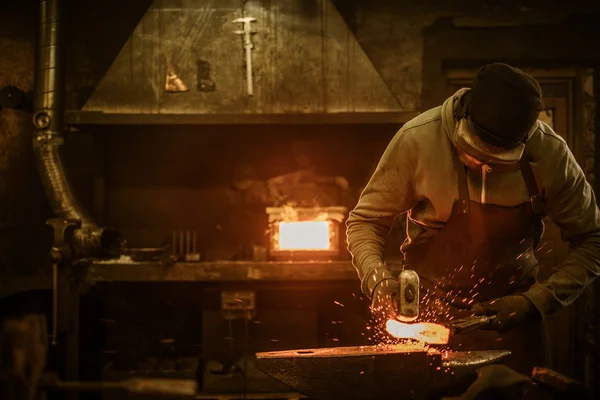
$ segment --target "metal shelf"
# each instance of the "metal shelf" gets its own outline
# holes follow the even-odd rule
[[[417,116],[419,112],[356,112],[334,113],[305,113],[271,114],[151,114],[129,114],[105,113],[101,112],[69,110],[65,116],[66,123],[73,125],[234,125],[265,124],[402,124]]]
[[[88,268],[87,277],[88,282],[142,282],[165,281],[198,282],[222,282],[257,281],[261,282],[278,281],[351,281],[358,282],[358,276],[350,261],[262,262],[245,261],[187,262],[168,264],[156,262],[125,262],[117,260],[95,262]],[[401,270],[400,264],[390,266],[392,271]]]

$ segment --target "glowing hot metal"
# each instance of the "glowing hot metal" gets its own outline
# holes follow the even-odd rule
[[[398,321],[394,319],[389,319],[386,324],[386,329],[389,334],[395,338],[400,339],[410,339],[429,344],[447,344],[449,340],[450,330],[445,326],[433,323],[415,323],[409,324]]]

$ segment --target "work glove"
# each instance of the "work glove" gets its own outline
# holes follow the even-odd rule
[[[480,303],[473,306],[470,310],[476,315],[495,316],[491,324],[483,329],[491,329],[503,333],[508,331],[520,324],[529,321],[541,318],[541,315],[531,301],[523,295],[511,295],[502,297],[489,302]]]
[[[397,312],[397,298],[400,291],[400,287],[397,280],[393,279],[385,279],[376,285],[372,296],[371,311],[373,315],[378,323],[385,323],[390,319],[396,318]]]

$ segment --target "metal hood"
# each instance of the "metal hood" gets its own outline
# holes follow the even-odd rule
[[[359,44],[334,5],[328,0],[249,0],[156,0],[148,10],[76,118],[70,117],[71,122],[91,115],[134,116],[180,116],[277,115],[281,116],[315,114],[327,115],[380,114],[400,116],[403,110]],[[240,31],[244,24],[232,21],[242,17],[252,17],[252,56],[253,96],[248,95],[244,38]],[[390,122],[400,122],[405,117],[394,117]]]

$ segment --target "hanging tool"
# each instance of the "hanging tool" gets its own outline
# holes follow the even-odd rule
[[[165,56],[166,60],[166,71],[165,86],[164,91],[170,93],[174,93],[187,92],[188,88],[176,72],[176,68],[169,56]]]
[[[197,89],[202,92],[212,92],[216,90],[216,85],[213,79],[210,77],[211,67],[209,62],[204,60],[197,60]]]
[[[247,88],[248,96],[253,96],[253,81],[252,58],[252,54],[253,44],[251,39],[251,35],[256,33],[256,31],[252,31],[251,27],[251,23],[256,21],[256,19],[251,17],[243,17],[243,18],[234,19],[233,23],[243,23],[243,30],[237,30],[233,32],[237,34],[243,35],[246,60]]]

